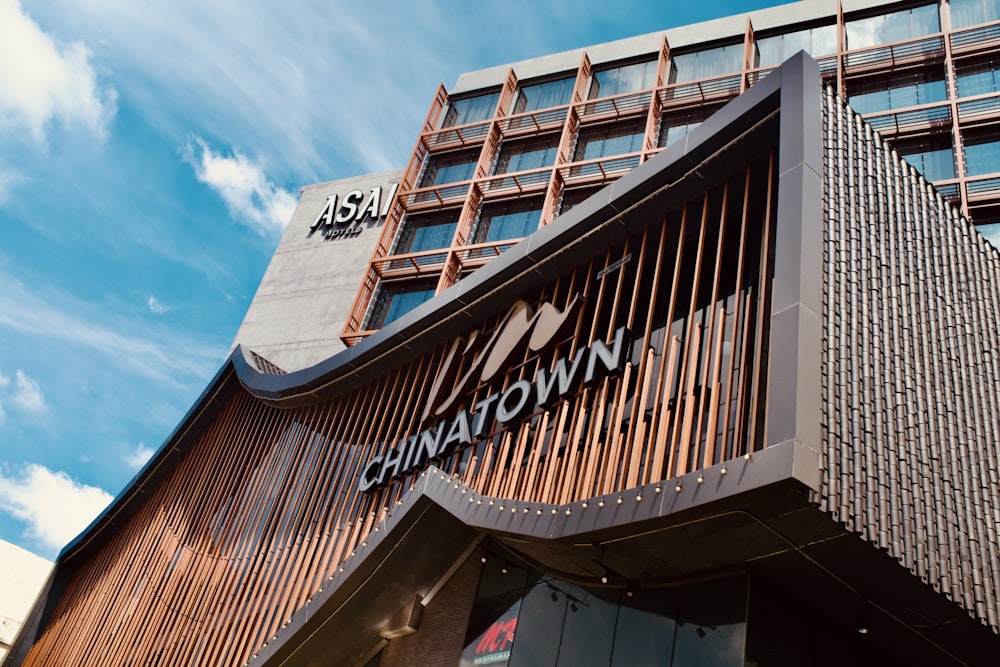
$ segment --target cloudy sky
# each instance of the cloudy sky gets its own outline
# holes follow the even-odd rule
[[[0,537],[50,559],[116,496],[170,432],[220,366],[303,185],[403,166],[438,83],[453,84],[458,73],[776,4],[773,0],[682,3],[624,0],[613,2],[423,0],[419,2],[320,0],[0,0]]]

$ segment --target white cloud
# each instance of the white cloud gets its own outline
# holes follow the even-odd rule
[[[20,408],[28,412],[37,413],[43,412],[46,408],[43,394],[37,381],[29,377],[18,368],[15,373],[15,384],[13,392],[11,396],[11,401]]]
[[[0,373],[0,390],[4,389],[9,386],[10,380],[9,378]],[[0,403],[0,425],[4,424],[6,420],[6,413],[2,403]]]
[[[152,295],[150,295],[147,301],[147,305],[150,311],[155,314],[163,314],[169,311],[169,307],[165,305],[160,302]]]
[[[225,156],[212,150],[201,137],[193,136],[184,150],[184,157],[194,168],[199,181],[208,185],[220,194],[233,216],[240,222],[246,224],[262,234],[283,229],[288,223],[296,204],[296,197],[268,180],[261,164],[252,161],[236,149],[231,156]]]
[[[153,454],[155,450],[146,446],[141,441],[132,452],[125,457],[125,461],[128,466],[133,469],[139,469],[148,461]]]
[[[110,363],[124,368],[132,374],[179,386],[186,386],[193,379],[201,381],[208,377],[224,356],[225,351],[151,326],[145,322],[109,318],[108,314],[57,290],[38,291],[30,289],[15,277],[0,271],[0,325],[38,338],[58,341],[78,353],[80,349],[99,354]]]
[[[14,187],[25,180],[23,175],[18,171],[11,169],[6,169],[0,163],[0,206],[9,200],[10,194]]]
[[[0,126],[27,127],[36,140],[43,141],[46,127],[53,119],[58,119],[67,127],[83,126],[100,138],[106,138],[108,121],[116,112],[116,93],[111,87],[101,88],[90,62],[90,54],[84,45],[77,43],[60,45],[25,13],[18,0],[0,0],[0,91]],[[0,176],[0,197],[5,189]]]
[[[10,474],[6,471],[0,471],[0,509],[28,524],[27,534],[52,549],[59,549],[75,537],[100,514],[112,499],[111,495],[102,489],[78,483],[61,471],[52,471],[42,465],[29,464],[18,473]]]

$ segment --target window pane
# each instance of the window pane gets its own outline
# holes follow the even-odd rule
[[[496,203],[484,205],[474,236],[474,243],[484,243],[493,242],[524,237],[532,233],[537,229],[541,214],[541,201],[535,200],[523,200]]]
[[[574,155],[574,161],[578,161],[631,153],[642,149],[645,130],[645,119],[636,119],[622,123],[607,124],[581,129]]]
[[[420,182],[420,187],[427,187],[440,184],[464,181],[472,178],[478,159],[479,150],[461,151],[432,155],[428,158],[423,175]]]
[[[501,145],[495,171],[494,173],[499,174],[541,168],[550,166],[554,163],[559,141],[559,135],[555,134],[543,137],[520,141],[505,142]]]
[[[575,81],[573,77],[526,86],[520,89],[514,106],[513,113],[522,113],[550,107],[564,105],[570,102]]]
[[[450,101],[442,123],[442,127],[448,127],[481,121],[492,117],[499,98],[499,92]]]
[[[623,597],[615,633],[614,650],[611,667],[632,667],[638,665],[669,665],[672,656],[677,614],[677,598],[675,589],[639,590],[631,597]]]
[[[567,598],[568,605],[556,667],[579,667],[585,665],[608,665],[611,659],[618,611],[617,596],[616,592],[606,593],[585,590],[577,586],[560,582],[555,592],[556,596],[563,595]],[[610,594],[612,599],[608,601],[599,596],[603,594]]]
[[[847,22],[845,27],[846,31],[848,49],[858,49],[912,38],[941,31],[937,5],[933,4]]]
[[[562,193],[561,203],[559,209],[559,215],[564,214],[580,203],[584,201],[589,197],[597,192],[601,188],[576,188],[578,189],[567,190]]]
[[[927,180],[932,181],[955,178],[954,156],[950,136],[943,136],[939,135],[910,140],[903,140],[896,143],[895,147],[900,155],[904,157],[909,163],[916,167]]]
[[[812,56],[818,57],[837,52],[837,30],[835,25],[818,27],[761,39],[757,41],[758,59],[758,66],[763,67],[775,66],[783,62],[800,50],[804,50]]]
[[[739,43],[696,52],[687,54],[673,56],[672,61],[673,65],[671,77],[671,82],[677,83],[696,80],[713,76],[735,73],[742,70],[743,50],[743,44]]]
[[[902,108],[922,104],[944,101],[947,97],[943,71],[939,66],[929,69],[913,70],[866,78],[862,80],[848,83],[849,104],[857,111],[863,114]]]
[[[589,92],[588,99],[611,96],[651,88],[655,82],[657,60],[650,61],[595,71]]]
[[[511,651],[509,666],[514,667],[535,667],[555,664],[563,625],[568,606],[567,596],[556,593],[549,587],[547,578],[540,576],[529,588],[522,602],[515,640]],[[568,586],[560,582],[559,587]]]
[[[658,146],[664,147],[672,144],[684,138],[691,131],[697,127],[722,106],[716,105],[712,106],[702,106],[692,109],[664,113],[661,124]]]
[[[746,622],[747,578],[737,578],[714,581],[682,587],[679,592],[676,639],[673,665],[698,665],[702,667],[743,667],[743,659]]]
[[[368,328],[373,329],[380,328],[397,319],[434,296],[435,288],[432,282],[421,280],[407,282],[383,284],[380,288],[378,297],[375,301],[369,321]]]
[[[1000,91],[1000,56],[994,55],[956,63],[955,68],[957,79],[958,95],[963,97]]]
[[[965,149],[964,147],[966,170],[967,174],[971,176],[1000,172],[1000,135],[994,131],[981,134],[976,134],[965,137]]]
[[[951,0],[950,5],[952,27],[958,28],[1000,20],[1000,3],[996,0]]]
[[[459,211],[428,215],[408,216],[399,235],[394,252],[398,254],[423,251],[449,247],[455,232]],[[423,257],[418,261],[423,264],[441,263],[445,258],[445,253]]]
[[[482,573],[476,599],[471,613],[463,651],[460,663],[460,667],[471,667],[484,664],[493,667],[504,667],[508,664],[517,626],[527,571],[518,565],[513,565],[491,552]]]

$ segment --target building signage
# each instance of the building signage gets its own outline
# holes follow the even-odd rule
[[[361,190],[353,190],[340,197],[336,194],[328,195],[325,206],[314,220],[310,228],[309,236],[318,232],[327,240],[357,236],[364,230],[362,223],[369,219],[377,220],[387,215],[393,198],[398,188],[398,183],[390,186],[384,194],[381,186],[374,186],[367,195]]]
[[[493,667],[501,667],[508,666],[518,618],[517,614],[520,602],[502,617],[493,622],[487,630],[463,652],[462,661],[462,666],[470,665],[489,665]]]
[[[535,311],[525,301],[518,301],[512,306],[493,335],[487,341],[477,330],[466,339],[461,337],[454,340],[429,394],[422,417],[423,423],[432,423],[429,427],[402,440],[383,456],[374,456],[363,469],[359,481],[359,490],[366,491],[379,487],[459,448],[471,445],[492,432],[494,423],[504,428],[513,424],[538,407],[547,409],[582,385],[592,384],[605,374],[622,371],[627,358],[628,332],[625,327],[618,328],[610,347],[599,339],[558,360],[551,371],[539,367],[532,380],[520,379],[468,406],[461,405],[480,382],[488,382],[506,368],[508,360],[525,349],[538,352],[558,341],[558,336],[583,303],[578,294],[562,312],[547,302]],[[472,358],[466,371],[459,377],[457,370],[466,358]],[[444,396],[445,385],[454,388]]]

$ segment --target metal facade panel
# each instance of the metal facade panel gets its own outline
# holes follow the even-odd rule
[[[824,180],[825,220],[824,262],[827,276],[824,297],[824,471],[821,506],[853,531],[891,555],[911,571],[997,632],[1000,570],[997,553],[1000,501],[997,458],[1000,453],[1000,320],[1000,254],[856,114],[827,90],[824,111],[825,176]]]

